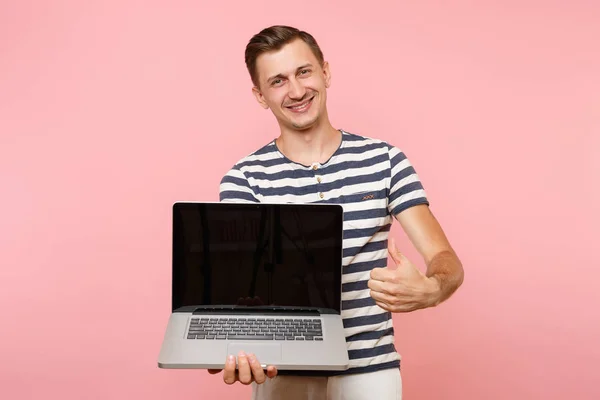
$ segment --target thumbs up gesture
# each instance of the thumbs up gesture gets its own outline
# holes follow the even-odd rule
[[[385,310],[392,312],[408,312],[423,308],[426,308],[434,305],[440,292],[440,286],[437,279],[427,277],[406,257],[396,248],[394,239],[390,238],[388,241],[388,250],[391,257],[396,265],[396,269],[386,268],[374,268],[371,272],[368,286],[371,290],[371,297],[375,300],[376,304]]]

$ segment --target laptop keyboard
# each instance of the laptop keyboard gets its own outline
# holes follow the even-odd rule
[[[323,336],[322,327],[320,319],[313,319],[305,318],[301,319],[281,318],[230,318],[226,317],[214,318],[192,317],[187,335],[187,339],[222,340],[290,340],[323,341]]]

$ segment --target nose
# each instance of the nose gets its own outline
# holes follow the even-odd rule
[[[289,91],[288,96],[292,99],[302,99],[304,96],[306,92],[305,88],[298,80],[294,79],[290,79],[289,84]]]

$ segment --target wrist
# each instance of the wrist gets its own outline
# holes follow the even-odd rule
[[[438,305],[441,301],[442,296],[441,281],[440,277],[437,275],[433,275],[427,278],[428,282],[427,293],[429,301],[428,302],[428,307],[434,307]]]

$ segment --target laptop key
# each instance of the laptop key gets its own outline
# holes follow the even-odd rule
[[[302,340],[303,342],[304,338],[305,337],[295,337],[295,340]]]
[[[217,335],[216,339],[221,340],[227,339],[227,335]]]
[[[285,340],[285,336],[276,335],[275,338],[275,340]]]
[[[312,336],[305,336],[305,340],[309,341],[313,341],[314,339],[314,337]]]
[[[314,340],[319,341],[323,341],[323,337],[315,337]]]
[[[208,335],[207,334],[206,339],[213,339],[216,337],[213,335]]]
[[[227,336],[228,340],[273,340],[273,335],[229,335]]]
[[[196,337],[196,335],[188,335],[187,338],[190,339],[195,339]]]
[[[205,339],[205,335],[196,335],[196,339]]]

